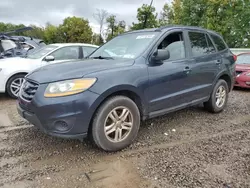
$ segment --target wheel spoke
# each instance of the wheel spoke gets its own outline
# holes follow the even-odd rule
[[[19,89],[16,89],[14,92],[15,97],[19,92]]]
[[[12,83],[11,87],[17,89],[19,89],[21,87],[13,84]]]
[[[119,119],[119,117],[115,109],[112,113],[116,120],[118,121]]]
[[[220,93],[217,92],[216,95],[217,100],[220,96]]]
[[[130,112],[128,111],[130,110],[124,109],[123,110],[123,111],[120,117],[121,120],[124,121],[126,120]]]
[[[111,112],[109,116],[113,122],[116,122],[117,121],[115,117],[114,117],[112,113]]]
[[[106,131],[106,134],[109,135],[114,132],[116,131],[115,125],[113,128],[112,128],[108,131]]]
[[[115,138],[114,139],[116,142],[119,141],[119,129],[116,129],[115,134]]]
[[[130,130],[132,127],[132,123],[130,122],[123,122],[122,127],[123,130]]]
[[[224,97],[226,95],[226,91],[224,91],[226,90],[222,91],[221,96],[222,97]]]
[[[112,123],[112,124],[105,127],[105,131],[107,132],[112,129],[115,125],[115,123]]]

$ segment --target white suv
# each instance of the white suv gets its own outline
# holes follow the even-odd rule
[[[66,43],[62,44],[53,44],[45,46],[28,55],[25,58],[17,57],[2,59],[0,61],[0,93],[4,93],[6,92],[13,98],[17,98],[21,85],[26,74],[35,69],[52,63],[56,63],[70,60],[83,59],[98,48],[98,46],[89,44],[79,43]]]

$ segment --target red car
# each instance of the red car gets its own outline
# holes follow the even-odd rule
[[[250,88],[250,52],[248,53],[244,53],[240,54],[237,56],[236,67],[236,79],[234,87],[235,86],[245,88]]]

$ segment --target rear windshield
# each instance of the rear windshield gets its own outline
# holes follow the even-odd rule
[[[237,58],[236,64],[246,64],[250,65],[250,54],[241,54],[243,55],[239,55]]]

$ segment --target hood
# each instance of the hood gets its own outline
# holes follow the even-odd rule
[[[250,70],[250,64],[236,64],[236,70],[246,71]]]
[[[121,67],[131,66],[134,62],[134,60],[108,60],[102,59],[104,60],[94,59],[86,59],[86,60],[65,62],[54,64],[48,65],[40,68],[33,71],[28,75],[27,74],[27,78],[35,81],[39,83],[46,83],[53,82],[70,79],[80,78],[88,74],[101,71],[108,69],[113,69]]]

